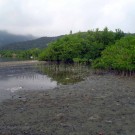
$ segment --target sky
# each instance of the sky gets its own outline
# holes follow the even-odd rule
[[[119,28],[125,32],[135,33],[135,0],[0,0],[0,30],[5,30],[12,33],[17,34],[21,34],[25,35],[27,34],[31,34],[35,36],[56,36],[60,35],[67,34],[72,30],[73,33],[80,31],[84,31],[91,30],[97,28],[102,29],[107,26],[109,29],[114,31],[115,29]]]

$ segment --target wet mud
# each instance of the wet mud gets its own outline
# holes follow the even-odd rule
[[[13,94],[11,99],[5,100],[0,103],[0,134],[3,135],[135,135],[135,78],[121,77],[110,74],[96,75],[94,74],[89,76],[83,81],[74,84],[64,85],[60,85],[52,90],[40,91],[18,91]]]

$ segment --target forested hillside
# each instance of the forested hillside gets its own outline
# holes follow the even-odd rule
[[[34,48],[46,48],[48,44],[49,43],[57,39],[58,38],[60,37],[41,37],[43,38],[39,38],[34,40],[29,41],[21,42],[14,43],[2,46],[0,49],[3,50],[28,50]]]
[[[4,46],[4,45],[17,42],[31,40],[35,39],[37,37],[35,37],[31,35],[27,35],[25,36],[21,35],[17,35],[9,33],[5,31],[0,31],[0,46]]]

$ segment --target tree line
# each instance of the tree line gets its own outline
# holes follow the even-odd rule
[[[101,56],[101,57],[96,59],[93,63],[93,67],[96,69],[102,69],[114,71],[118,73],[119,74],[123,74],[124,76],[126,75],[130,75],[130,76],[135,74],[135,36],[126,36],[117,41],[116,43],[112,45],[107,47],[106,49],[102,51]]]
[[[37,48],[32,48],[34,49],[26,50],[0,50],[0,57],[9,57],[13,58],[26,59],[38,59],[38,55],[41,53],[41,49]]]
[[[115,71],[120,74],[127,75],[134,75],[135,73],[135,35],[131,34],[125,34],[122,30],[118,29],[114,30],[116,32],[110,31],[106,26],[102,31],[97,28],[96,30],[90,30],[86,32],[79,32],[74,34],[73,35],[71,31],[69,35],[67,35],[63,36],[52,42],[47,46],[47,48],[41,50],[37,48],[25,51],[11,52],[12,56],[15,53],[17,57],[24,58],[30,58],[31,56],[36,59],[46,61],[50,61],[60,63],[58,62],[71,63],[86,63],[91,65],[94,69],[98,69]],[[9,56],[10,52],[11,51],[4,51],[3,56]],[[1,50],[0,52],[1,56],[2,56]]]
[[[48,47],[39,55],[39,60],[52,61],[58,61],[56,62],[62,61],[66,63],[73,62],[83,62],[90,63],[90,64],[97,58],[101,56],[101,52],[108,46],[112,45],[113,44],[118,40],[125,35],[124,32],[119,29],[116,30],[116,32],[111,31],[110,32],[106,26],[103,31],[101,31],[98,29],[97,29],[94,31],[90,30],[86,32],[80,32],[73,34],[66,35],[59,39],[54,42],[50,43]]]
[[[65,36],[49,44],[48,48],[43,51],[43,52],[39,54],[39,60],[63,62],[67,63],[71,62],[82,63],[87,63],[91,64],[94,69],[98,69],[115,71],[116,72],[120,74],[127,75],[134,75],[135,73],[135,36],[132,34],[125,34],[122,30],[118,29],[114,32],[113,31],[109,31],[107,27],[105,27],[102,32],[98,29],[90,31],[85,32],[81,32],[74,34],[65,35]]]

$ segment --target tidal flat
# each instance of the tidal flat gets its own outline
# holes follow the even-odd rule
[[[82,78],[84,79],[77,82],[66,84],[61,83],[56,87],[52,89],[40,90],[21,90],[14,92],[12,98],[3,100],[0,104],[0,134],[3,135],[134,135],[135,133],[135,77],[123,77],[108,73],[102,74],[87,73],[87,76]],[[66,80],[68,80],[71,78],[67,75]]]

